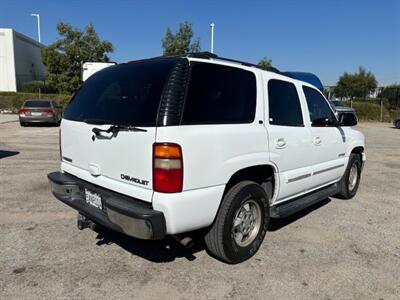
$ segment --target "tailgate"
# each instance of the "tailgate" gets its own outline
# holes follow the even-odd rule
[[[156,127],[147,127],[145,132],[120,131],[115,137],[111,134],[103,134],[96,137],[92,131],[93,128],[107,129],[110,126],[104,125],[92,125],[81,122],[67,120],[63,120],[61,130],[61,142],[63,162],[62,167],[63,170],[84,180],[111,190],[122,193],[147,202],[151,202],[152,198],[152,147],[155,139]]]
[[[153,193],[152,186],[152,148],[155,141],[158,111],[164,86],[172,69],[176,63],[176,59],[150,59],[106,68],[89,77],[70,102],[65,112],[61,127],[61,144],[63,160],[62,169],[82,179],[103,187],[144,201],[151,202]],[[108,129],[115,128],[116,125],[119,129],[112,132],[103,132]],[[92,131],[96,127],[97,135]]]

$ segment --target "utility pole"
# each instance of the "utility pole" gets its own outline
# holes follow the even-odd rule
[[[40,23],[40,15],[35,13],[31,13],[31,17],[32,16],[37,18],[38,36],[38,40],[40,44],[41,42],[41,38]]]
[[[215,25],[213,22],[210,24],[211,28],[211,53],[214,53],[214,29]]]

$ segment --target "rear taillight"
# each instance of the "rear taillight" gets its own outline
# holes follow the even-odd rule
[[[23,116],[27,114],[28,112],[28,110],[26,109],[20,109],[19,111],[19,115],[22,115]]]
[[[154,191],[165,193],[174,193],[181,192],[183,187],[183,168],[182,151],[180,146],[176,144],[170,143],[153,143],[153,187]]]
[[[44,109],[43,112],[47,114],[52,115],[54,114],[54,110],[52,109]]]

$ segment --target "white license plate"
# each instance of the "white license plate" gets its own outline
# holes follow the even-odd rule
[[[40,116],[43,114],[40,112],[32,112],[32,114],[31,112],[32,116]]]
[[[101,197],[99,194],[92,192],[87,189],[85,189],[85,197],[86,201],[88,204],[100,209],[102,209],[102,204]]]

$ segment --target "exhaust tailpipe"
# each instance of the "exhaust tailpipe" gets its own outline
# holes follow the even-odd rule
[[[173,238],[177,241],[183,246],[188,249],[192,248],[194,245],[195,244],[192,238],[188,236],[173,235]]]

